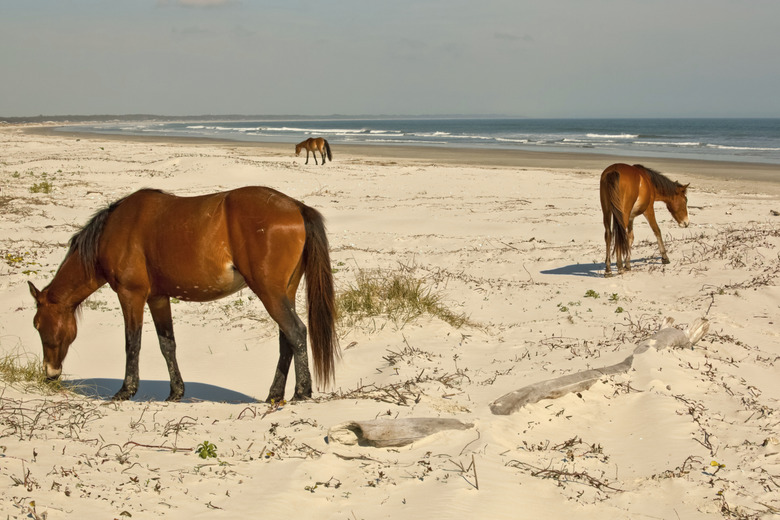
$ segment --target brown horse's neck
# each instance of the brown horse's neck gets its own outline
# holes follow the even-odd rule
[[[58,304],[75,308],[104,284],[105,280],[95,275],[89,275],[81,261],[79,253],[74,251],[66,257],[52,281],[45,289],[48,301]]]
[[[655,194],[655,200],[667,203],[671,201],[673,197],[677,196],[679,185],[677,182],[671,180],[662,174],[654,170],[640,165],[642,169],[644,169],[648,177],[648,180],[654,188]]]

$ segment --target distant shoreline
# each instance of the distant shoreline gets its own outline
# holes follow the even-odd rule
[[[642,163],[659,170],[682,182],[690,182],[685,176],[699,177],[738,184],[730,188],[739,190],[756,191],[757,186],[749,186],[750,182],[765,184],[772,193],[780,191],[780,165],[748,162],[736,162],[677,158],[633,157],[606,154],[495,149],[461,148],[417,145],[341,144],[333,148],[336,161],[340,155],[387,160],[408,160],[436,164],[496,167],[602,170],[608,165],[619,162]],[[184,144],[193,145],[217,145],[248,149],[263,149],[269,152],[294,157],[293,145],[286,142],[253,142],[213,138],[166,136],[121,135],[92,132],[69,132],[57,130],[63,126],[59,124],[7,125],[21,129],[26,133],[81,139]]]

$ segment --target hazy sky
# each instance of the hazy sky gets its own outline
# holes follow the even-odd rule
[[[780,117],[780,0],[93,0],[0,0],[0,116],[151,113],[166,115],[235,114],[405,114],[492,114],[544,117]]]

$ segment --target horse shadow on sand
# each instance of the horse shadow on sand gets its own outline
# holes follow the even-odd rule
[[[575,264],[547,270],[542,270],[540,274],[555,275],[567,275],[604,278],[604,263],[597,263]],[[654,258],[644,258],[640,259],[631,259],[631,265],[632,267],[657,263]],[[617,272],[616,264],[613,263],[614,268],[613,273]]]
[[[181,402],[247,403],[258,403],[257,398],[225,388],[204,383],[186,382],[185,395]],[[104,400],[110,400],[122,386],[123,381],[119,379],[99,378],[88,378],[86,379],[74,379],[63,381],[64,385],[87,397]],[[135,402],[156,401],[164,401],[170,393],[170,382],[166,380],[140,380],[137,394],[130,400]]]

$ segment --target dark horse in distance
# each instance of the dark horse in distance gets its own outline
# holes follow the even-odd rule
[[[656,220],[653,206],[655,201],[663,201],[675,220],[682,227],[687,227],[689,223],[687,208],[687,185],[672,181],[660,173],[641,165],[613,164],[603,171],[600,181],[600,197],[605,230],[606,256],[605,276],[611,276],[611,246],[614,238],[614,246],[618,273],[622,274],[626,270],[630,270],[630,254],[634,238],[633,223],[635,217],[643,213],[656,237],[662,258],[662,262],[666,265],[670,262],[664,246],[661,233]]]
[[[292,358],[295,362],[296,381],[293,399],[305,399],[313,393],[307,353],[307,329],[295,311],[295,296],[302,277],[306,276],[309,331],[316,378],[325,385],[333,380],[335,359],[339,354],[335,326],[335,299],[328,245],[322,216],[317,211],[271,188],[245,187],[241,189],[193,197],[179,197],[157,190],[143,189],[117,201],[97,213],[71,239],[66,257],[49,285],[41,290],[27,282],[38,307],[33,322],[42,339],[46,375],[54,380],[60,376],[64,359],[77,334],[76,310],[87,297],[106,283],[116,292],[124,315],[126,364],[124,381],[114,400],[131,399],[139,385],[139,357],[144,306],[149,307],[170,376],[170,401],[180,400],[184,393],[184,384],[176,361],[170,297],[191,301],[208,301],[222,298],[247,286],[256,294],[279,327],[279,360],[267,400],[282,401]]]
[[[316,138],[309,138],[296,145],[295,155],[299,156],[302,150],[306,149],[306,159],[305,164],[308,164],[309,154],[311,152],[316,164],[318,164],[316,154],[319,151],[322,160],[321,164],[324,165],[326,161],[325,159],[327,153],[327,159],[332,162],[332,153],[328,141],[321,137]]]

